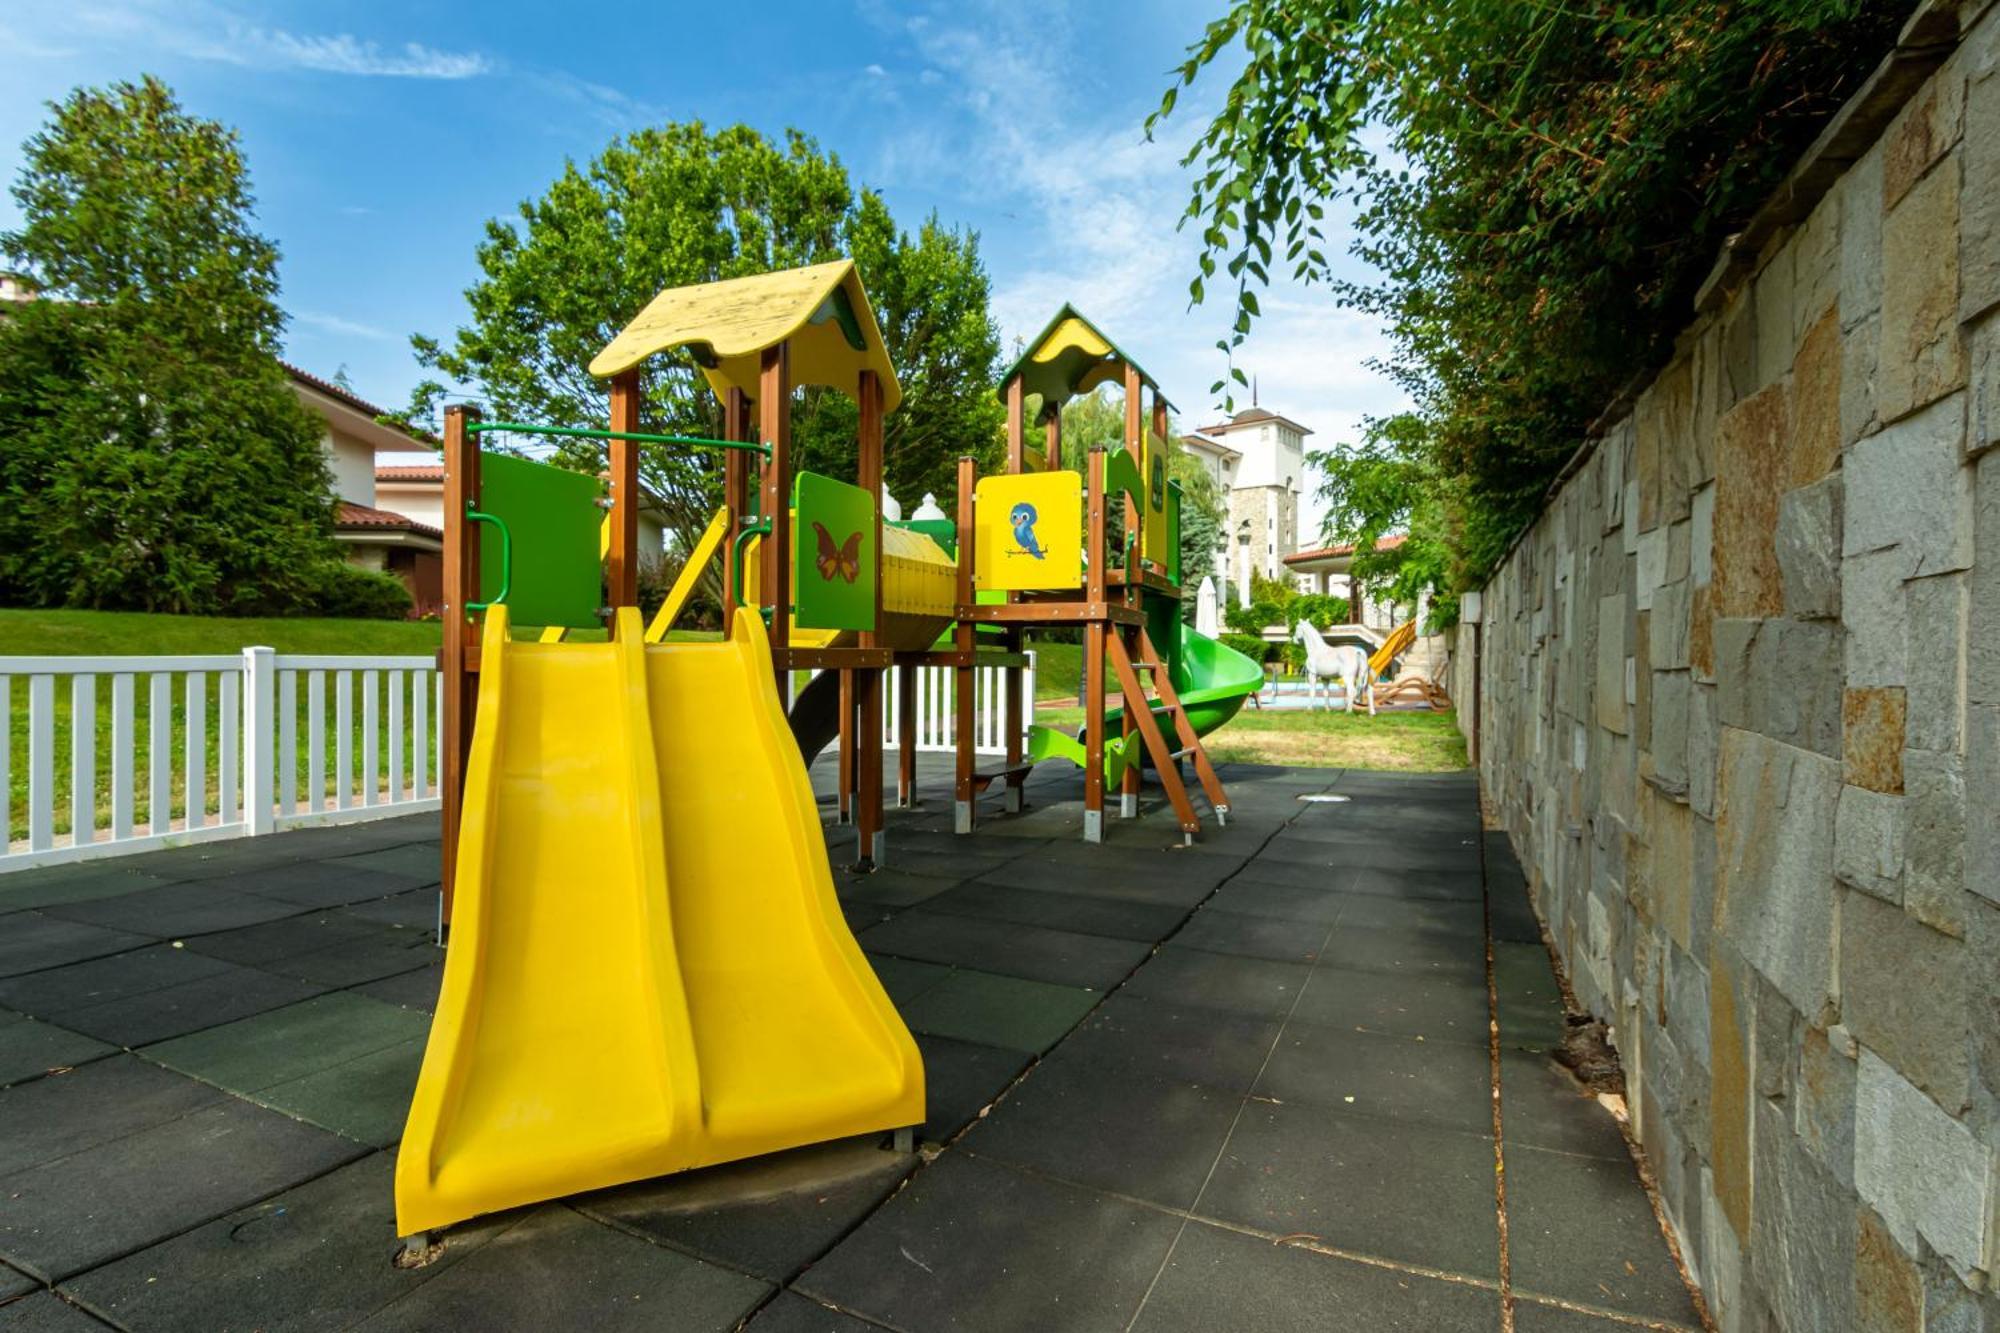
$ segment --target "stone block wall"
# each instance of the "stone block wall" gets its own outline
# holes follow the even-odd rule
[[[1849,125],[1793,176],[1791,216],[1709,298],[1669,364],[1581,460],[1478,599],[1480,763],[1488,799],[1513,840],[1581,1005],[1610,1023],[1627,1068],[1632,1120],[1688,1259],[1723,1330],[2000,1330],[2000,658],[2000,8],[1931,3],[1905,36],[1924,64],[1871,85],[1877,128],[1863,146]],[[1454,662],[1462,702],[1475,683],[1463,628]]]

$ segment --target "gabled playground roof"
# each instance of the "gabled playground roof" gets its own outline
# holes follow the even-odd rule
[[[882,383],[885,413],[898,407],[902,393],[853,260],[842,259],[816,265],[661,291],[592,361],[589,372],[601,378],[615,375],[662,351],[686,346],[719,396],[734,386],[753,398],[757,395],[762,351],[790,339],[792,383],[828,385],[854,395],[861,370],[874,370]]]
[[[1121,380],[1126,366],[1131,366],[1144,384],[1158,392],[1158,384],[1142,367],[1073,306],[1066,302],[1023,354],[1001,377],[999,396],[1005,402],[1006,385],[1018,375],[1022,380],[1024,393],[1041,396],[1046,411],[1104,383]]]

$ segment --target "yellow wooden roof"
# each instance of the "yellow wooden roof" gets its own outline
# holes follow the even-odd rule
[[[828,385],[854,395],[860,371],[873,368],[882,383],[885,413],[898,407],[902,393],[854,262],[843,260],[662,291],[589,364],[592,375],[610,378],[661,351],[686,346],[719,396],[732,386],[757,396],[762,351],[790,339],[792,383]]]
[[[1066,303],[1010,369],[1002,376],[999,396],[1005,401],[1005,384],[1019,375],[1025,394],[1040,395],[1046,411],[1107,382],[1122,382],[1127,364],[1137,371],[1142,382],[1157,391],[1157,383],[1123,351],[1072,306]]]

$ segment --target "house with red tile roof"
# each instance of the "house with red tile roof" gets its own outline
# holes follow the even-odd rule
[[[409,588],[417,614],[434,614],[442,608],[442,530],[435,513],[421,518],[379,504],[376,485],[378,457],[400,457],[429,446],[427,438],[381,421],[385,411],[343,386],[282,362],[298,399],[324,423],[323,448],[327,456],[339,504],[334,536],[351,564],[395,575]]]

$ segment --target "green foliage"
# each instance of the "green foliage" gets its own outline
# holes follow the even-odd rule
[[[411,339],[421,363],[477,395],[497,417],[569,426],[603,426],[606,389],[586,371],[591,358],[660,290],[852,256],[856,260],[904,393],[903,405],[885,420],[886,482],[908,504],[926,492],[952,494],[958,455],[995,449],[1002,416],[991,387],[1000,342],[988,308],[990,287],[973,234],[927,219],[914,235],[898,229],[879,195],[853,187],[843,163],[794,130],[780,144],[743,125],[712,131],[699,121],[643,129],[618,137],[587,164],[569,163],[541,197],[521,203],[517,219],[489,221],[476,256],[482,274],[467,292],[471,319],[446,343],[422,335]],[[714,437],[721,432],[721,407],[690,359],[675,355],[650,358],[642,372],[641,431]],[[716,453],[647,445],[641,456],[642,480],[665,501],[674,531],[689,542],[705,525],[720,495],[721,459]],[[795,465],[845,479],[854,475],[855,404],[839,390],[808,386],[793,407]],[[411,416],[429,423],[452,389],[436,379],[418,388]],[[578,441],[560,454],[562,461],[594,471],[600,464],[599,445]]]
[[[1619,387],[1662,362],[1721,241],[1779,182],[1803,147],[1881,58],[1908,8],[1879,0],[1586,0],[1562,6],[1506,0],[1235,0],[1194,45],[1148,128],[1156,128],[1202,71],[1239,47],[1248,59],[1185,158],[1198,173],[1185,219],[1201,230],[1197,303],[1222,271],[1234,304],[1224,353],[1238,347],[1259,313],[1257,293],[1275,275],[1330,285],[1337,299],[1383,318],[1393,339],[1390,371],[1417,403],[1409,421],[1373,424],[1351,467],[1335,466],[1336,537],[1381,531],[1394,514],[1411,524],[1413,550],[1370,570],[1407,594],[1422,583],[1446,591],[1476,585],[1534,513],[1562,462]],[[1352,251],[1383,276],[1372,286],[1340,282],[1327,253],[1327,206],[1344,196],[1357,202]]]
[[[310,601],[311,608],[318,615],[338,618],[396,620],[408,618],[413,604],[409,591],[401,580],[387,573],[365,569],[340,560],[316,566]]]
[[[1230,632],[1221,636],[1222,643],[1254,661],[1262,662],[1270,660],[1277,646],[1266,642],[1258,634]]]
[[[1323,477],[1317,493],[1328,506],[1324,534],[1329,543],[1352,543],[1357,553],[1350,564],[1353,579],[1377,598],[1399,605],[1415,605],[1427,589],[1432,595],[1428,628],[1433,632],[1457,621],[1457,589],[1470,583],[1501,554],[1506,537],[1491,521],[1491,513],[1464,503],[1465,479],[1445,472],[1428,446],[1430,438],[1423,418],[1407,413],[1367,422],[1363,444],[1308,455]],[[1400,532],[1405,540],[1391,547],[1384,540]]]
[[[241,614],[289,611],[310,604],[321,569],[333,561],[331,480],[321,451],[319,422],[294,396],[278,362],[277,251],[253,230],[248,177],[235,132],[184,112],[166,87],[149,76],[141,83],[78,91],[52,109],[52,121],[24,145],[25,164],[12,192],[23,218],[20,229],[0,236],[0,250],[29,273],[43,295],[0,323],[0,602]]]

